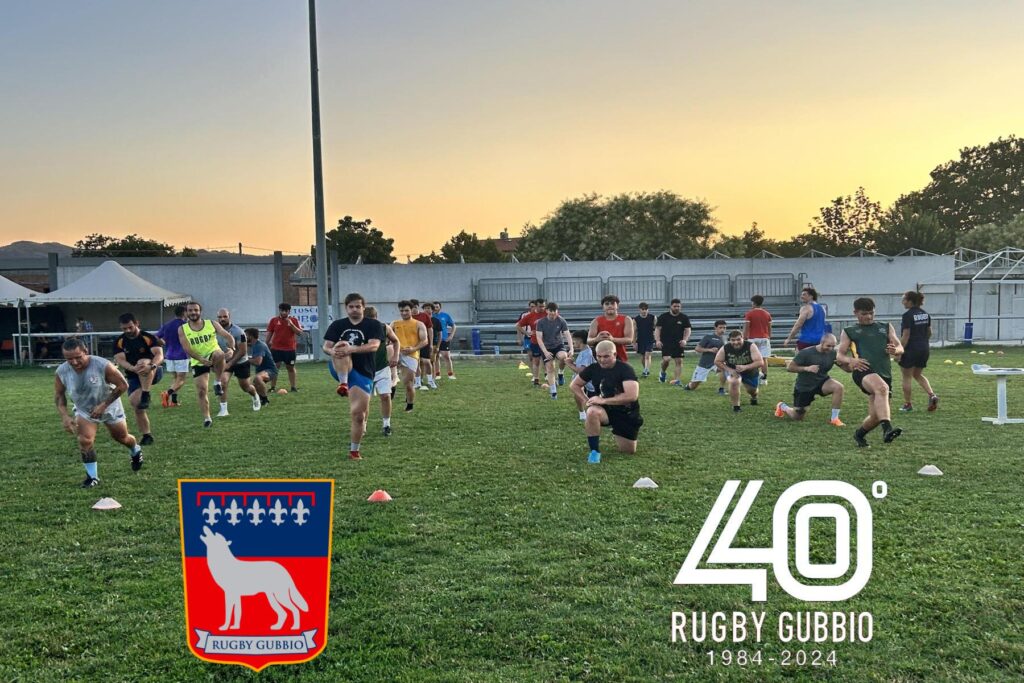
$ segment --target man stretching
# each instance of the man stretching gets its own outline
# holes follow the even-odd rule
[[[208,394],[209,386],[209,377],[212,371],[214,379],[214,393],[219,397],[222,393],[220,378],[224,371],[225,361],[225,352],[220,349],[217,339],[218,335],[228,340],[226,347],[228,354],[233,355],[235,350],[235,339],[216,322],[202,318],[202,306],[197,302],[192,302],[186,305],[187,323],[179,328],[179,341],[190,358],[199,407],[204,419],[203,426],[209,428],[212,424]]]
[[[635,372],[629,364],[618,359],[615,343],[607,339],[599,342],[596,347],[597,362],[586,367],[574,378],[570,386],[575,396],[587,406],[586,411],[585,432],[590,450],[588,462],[592,464],[601,463],[600,434],[602,426],[610,425],[618,451],[629,454],[636,453],[638,433],[644,422],[638,401],[639,385]],[[597,396],[587,397],[583,388],[590,381],[598,392]]]
[[[829,377],[829,372],[835,363],[837,355],[836,350],[837,340],[833,334],[825,333],[818,345],[800,350],[787,365],[787,371],[797,374],[794,389],[792,407],[783,402],[777,404],[775,414],[778,418],[786,417],[798,421],[803,421],[807,409],[817,396],[831,396],[831,412],[830,425],[837,427],[845,426],[839,418],[844,392],[844,386],[836,380]]]
[[[715,364],[722,372],[726,373],[729,393],[734,413],[740,413],[740,387],[744,386],[750,397],[750,405],[756,406],[758,402],[759,381],[763,360],[757,347],[749,341],[744,339],[741,331],[733,330],[729,335],[728,342],[716,353]]]

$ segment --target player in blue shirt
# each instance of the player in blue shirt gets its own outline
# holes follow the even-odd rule
[[[438,301],[434,301],[433,304],[435,317],[439,318],[442,324],[441,337],[441,341],[437,350],[438,357],[434,365],[436,377],[440,378],[440,360],[443,359],[447,366],[447,373],[450,380],[456,379],[454,374],[453,363],[450,354],[450,344],[453,339],[457,328],[451,316],[446,312],[441,310],[442,304]]]

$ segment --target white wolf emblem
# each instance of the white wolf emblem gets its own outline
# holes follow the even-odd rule
[[[243,596],[264,594],[279,619],[270,629],[277,630],[282,628],[287,618],[285,607],[293,616],[292,629],[300,628],[299,610],[308,612],[308,605],[297,589],[288,571],[279,563],[271,561],[245,561],[236,559],[229,548],[231,543],[222,534],[213,532],[205,525],[200,539],[207,547],[207,563],[214,580],[225,593],[225,621],[220,630],[240,629]]]

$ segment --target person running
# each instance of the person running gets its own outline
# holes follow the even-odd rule
[[[439,351],[439,346],[442,334],[442,323],[434,314],[433,304],[425,301],[422,305],[422,314],[429,317],[429,323],[424,322],[428,335],[429,345],[421,351],[421,359],[425,356],[429,363],[429,367],[426,376],[428,380],[428,387],[435,390],[438,388],[433,370],[437,367],[435,359]],[[421,376],[423,371],[421,365]]]
[[[365,434],[369,403],[373,388],[374,368],[374,354],[386,339],[385,329],[379,321],[364,316],[365,300],[361,294],[352,292],[344,300],[347,316],[332,322],[325,333],[322,350],[333,359],[328,368],[336,371],[339,385],[347,388],[343,395],[349,397],[350,420],[350,439],[349,460],[361,460],[360,448],[362,438]]]
[[[259,330],[253,327],[245,328],[244,332],[248,346],[249,357],[248,362],[252,369],[252,383],[256,390],[261,406],[269,405],[268,384],[273,382],[278,372],[277,367],[273,360],[271,352],[265,343],[259,339]]]
[[[619,359],[616,345],[610,338],[599,341],[596,347],[596,362],[582,369],[570,386],[578,401],[583,400],[586,406],[585,432],[590,450],[588,462],[593,464],[600,463],[601,457],[599,440],[602,426],[610,425],[618,451],[632,455],[637,449],[637,438],[644,421],[640,413],[639,396],[639,385],[635,371],[629,364]],[[598,396],[587,397],[583,387],[589,382],[598,390]]]
[[[670,363],[674,361],[674,368],[672,384],[677,386],[681,385],[684,350],[692,332],[692,326],[689,317],[681,312],[682,304],[680,299],[671,299],[669,311],[660,315],[657,320],[654,333],[655,339],[655,348],[662,350],[662,357],[659,381],[663,383],[667,381],[667,369]]]
[[[536,387],[540,387],[540,380],[542,364],[541,351],[537,344],[536,329],[536,322],[546,316],[546,302],[542,299],[530,301],[530,310],[521,316],[516,325],[517,333],[523,335],[524,339],[528,341],[529,361],[532,377],[532,384]]]
[[[694,350],[700,354],[697,365],[689,383],[682,388],[691,391],[696,389],[705,381],[712,372],[718,374],[720,386],[718,390],[719,395],[725,395],[726,378],[724,373],[719,372],[715,365],[715,357],[724,344],[724,337],[727,325],[726,320],[715,320],[713,332],[701,338]]]
[[[740,386],[745,388],[750,397],[750,405],[754,406],[758,405],[759,378],[763,360],[757,347],[749,341],[744,339],[741,330],[733,330],[729,335],[728,342],[716,353],[715,364],[727,377],[728,389],[734,413],[740,413]]]
[[[767,359],[772,356],[771,340],[772,328],[772,315],[763,308],[764,297],[760,295],[753,295],[750,300],[753,307],[744,314],[744,337],[756,345],[764,361],[761,383],[767,386],[768,368]]]
[[[899,361],[902,375],[902,389],[904,400],[900,412],[908,412],[913,409],[911,399],[912,385],[915,380],[929,397],[927,409],[930,413],[937,409],[939,399],[933,390],[928,379],[923,374],[930,355],[929,341],[932,333],[930,315],[923,310],[924,295],[916,291],[907,291],[901,301],[907,310],[902,316],[900,341],[905,350]]]
[[[530,339],[527,331],[528,323],[528,317],[534,313],[536,308],[536,300],[530,300],[527,311],[520,315],[515,324],[517,336],[517,344],[521,347],[523,355],[530,356]]]
[[[602,300],[603,315],[597,317],[591,323],[588,334],[588,344],[596,344],[601,341],[608,340],[615,344],[617,360],[628,364],[628,355],[625,346],[633,343],[635,335],[633,320],[631,317],[618,314],[620,300],[615,294],[608,294]]]
[[[259,411],[262,406],[262,402],[256,389],[251,380],[251,366],[248,361],[248,341],[243,329],[231,321],[229,309],[223,308],[218,310],[217,321],[235,340],[233,354],[227,355],[227,344],[223,337],[218,337],[218,343],[221,349],[225,354],[225,362],[224,371],[221,376],[222,394],[220,398],[220,410],[217,417],[224,417],[229,416],[228,407],[228,398],[231,375],[235,376],[241,389],[251,397],[252,411]]]
[[[583,369],[595,362],[593,351],[586,343],[587,335],[584,331],[576,331],[572,336],[574,347],[579,352],[575,359],[567,358],[566,363],[573,371],[578,376]],[[589,381],[584,384],[582,396],[573,393],[576,402],[580,421],[586,421],[586,400],[590,397],[597,395],[594,385]]]
[[[297,318],[290,316],[291,305],[287,303],[280,303],[278,307],[278,314],[268,322],[266,333],[266,342],[272,353],[274,361],[279,371],[283,365],[286,369],[290,384],[290,392],[298,392],[297,383],[296,356],[298,336],[304,332]],[[277,377],[275,375],[270,389],[273,393],[276,389]]]
[[[563,364],[573,356],[573,344],[566,321],[559,315],[557,302],[548,302],[546,306],[546,316],[536,322],[538,344],[542,353],[550,395],[552,399],[557,399],[556,362]],[[559,377],[563,373],[558,372]]]
[[[639,315],[634,317],[634,325],[636,332],[636,346],[637,354],[641,356],[643,369],[640,378],[648,378],[650,371],[651,359],[655,344],[655,337],[654,332],[656,320],[649,312],[649,305],[642,301],[639,305]]]
[[[417,391],[424,389],[421,378],[428,377],[427,390],[437,388],[432,372],[430,358],[433,325],[430,312],[420,309],[420,303],[418,299],[410,299],[412,318],[423,324],[427,334],[426,344],[419,352],[419,365],[417,369],[414,387]]]
[[[142,435],[140,444],[144,446],[154,443],[148,412],[151,387],[163,378],[163,351],[160,340],[152,334],[142,331],[136,318],[131,312],[118,316],[122,334],[115,342],[114,363],[125,371],[129,401],[135,411],[137,426]]]
[[[113,440],[129,449],[132,471],[140,470],[144,462],[142,449],[129,431],[120,396],[128,390],[128,383],[112,363],[98,356],[91,356],[84,341],[75,337],[65,340],[61,347],[64,361],[56,370],[54,387],[56,407],[65,431],[76,436],[86,474],[81,484],[82,488],[91,488],[100,484],[95,446],[95,438],[98,424],[103,423]],[[67,398],[69,392],[74,404],[74,415],[69,414]]]
[[[214,378],[214,394],[219,397],[223,390],[219,379],[223,373],[226,358],[217,341],[218,335],[228,340],[227,349],[228,355],[234,355],[235,339],[215,321],[202,319],[202,306],[197,302],[190,302],[186,307],[187,322],[179,328],[179,341],[189,357],[200,410],[204,418],[203,425],[208,428],[212,425],[208,392],[210,373]]]
[[[447,375],[449,380],[456,380],[454,372],[453,363],[450,352],[450,346],[453,340],[457,328],[452,317],[446,312],[442,310],[442,304],[438,301],[433,301],[435,314],[440,320],[442,324],[442,334],[441,341],[438,347],[438,359],[435,363],[436,371],[436,376],[440,377],[442,363],[447,366]]]
[[[391,421],[394,391],[393,382],[393,370],[398,366],[400,353],[400,342],[397,336],[389,325],[382,323],[388,343],[380,345],[374,355],[374,363],[375,373],[373,378],[374,390],[380,398],[382,421],[382,435],[389,438],[392,434]],[[377,320],[378,316],[376,308],[368,305],[365,309],[365,316],[370,319]]]
[[[831,410],[830,425],[837,427],[845,427],[844,423],[840,420],[840,412],[844,394],[844,385],[829,376],[829,372],[836,362],[836,337],[831,333],[825,333],[818,345],[798,351],[792,360],[787,363],[787,372],[797,373],[794,389],[792,407],[781,401],[776,406],[775,415],[780,418],[787,417],[796,421],[803,421],[808,408],[817,396],[831,396]]]
[[[185,315],[186,307],[182,305],[177,305],[174,310],[175,317],[162,325],[156,333],[157,337],[161,339],[164,345],[164,355],[167,372],[174,374],[171,386],[161,394],[161,404],[163,408],[180,406],[178,392],[184,384],[189,370],[189,357],[181,345],[178,333],[181,326],[185,324]]]
[[[826,331],[826,315],[824,306],[817,302],[818,294],[813,287],[805,287],[801,292],[800,297],[802,302],[798,317],[784,342],[784,346],[789,346],[794,338],[798,339],[796,346],[799,350],[818,344]]]
[[[865,436],[880,424],[883,429],[883,442],[890,443],[902,434],[902,430],[891,425],[890,398],[892,381],[890,357],[902,357],[904,349],[891,324],[875,322],[875,303],[870,297],[857,298],[853,303],[857,324],[844,328],[837,351],[837,362],[851,371],[855,382],[862,392],[868,395],[869,413],[855,433],[854,438],[858,448],[870,447]]]
[[[414,406],[416,372],[419,367],[419,351],[426,346],[427,338],[426,329],[422,322],[412,318],[412,303],[408,300],[402,300],[398,304],[400,319],[395,321],[391,325],[394,332],[399,339],[400,347],[399,368],[406,395],[406,411],[412,411]]]

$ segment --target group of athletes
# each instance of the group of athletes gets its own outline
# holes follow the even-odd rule
[[[268,324],[265,342],[256,328],[243,329],[232,323],[229,310],[220,308],[215,319],[204,319],[200,303],[191,301],[155,333],[145,332],[131,312],[119,316],[122,334],[115,342],[114,362],[90,354],[84,340],[72,336],[63,345],[64,362],[55,373],[55,403],[65,429],[76,436],[86,472],[83,488],[99,484],[95,440],[98,424],[104,424],[114,440],[129,449],[133,471],[143,467],[142,446],[154,443],[149,414],[151,391],[167,370],[174,378],[160,399],[164,407],[179,407],[179,393],[191,372],[204,428],[212,425],[209,392],[210,377],[221,408],[218,417],[228,417],[228,395],[232,375],[257,412],[270,403],[281,367],[286,368],[292,392],[296,391],[296,340],[303,331],[286,303]],[[653,352],[662,351],[659,379],[692,392],[717,373],[720,394],[729,396],[733,412],[740,413],[742,392],[756,407],[771,355],[772,319],[761,296],[753,296],[742,327],[726,334],[727,322],[720,319],[693,347],[700,357],[688,383],[682,383],[683,358],[694,327],[677,299],[656,319],[644,303],[635,318],[619,313],[619,298],[609,294],[587,331],[571,332],[556,303],[537,299],[515,324],[533,368],[533,384],[539,387],[543,376],[552,399],[557,399],[566,367],[574,373],[570,386],[589,446],[588,462],[601,462],[600,435],[603,427],[610,427],[618,451],[635,454],[642,420],[638,380],[649,377]],[[881,425],[885,444],[903,434],[891,421],[892,357],[902,368],[903,411],[912,410],[911,393],[915,381],[927,393],[929,411],[935,411],[939,400],[923,372],[928,360],[931,325],[920,292],[906,291],[900,335],[890,323],[875,322],[875,302],[866,296],[853,301],[857,324],[844,328],[838,338],[832,333],[816,291],[809,286],[801,292],[801,310],[783,345],[798,347],[785,369],[796,374],[792,404],[778,402],[775,416],[801,421],[817,396],[831,397],[830,424],[842,428],[840,417],[844,385],[829,374],[834,365],[852,374],[854,382],[868,398],[868,415],[853,434],[857,447],[868,447],[867,434]],[[359,460],[372,394],[380,396],[383,436],[391,436],[392,401],[401,382],[408,412],[414,409],[416,391],[437,390],[442,369],[455,381],[450,345],[457,327],[438,302],[400,301],[398,318],[389,325],[378,320],[378,312],[356,292],[345,297],[345,315],[330,324],[323,337],[322,349],[329,358],[328,370],[338,383],[336,393],[349,399],[351,460]],[[127,395],[142,436],[137,441],[129,431],[120,396]],[[639,377],[628,361],[627,346],[634,345],[643,365]],[[66,400],[69,393],[75,405],[72,413]]]

